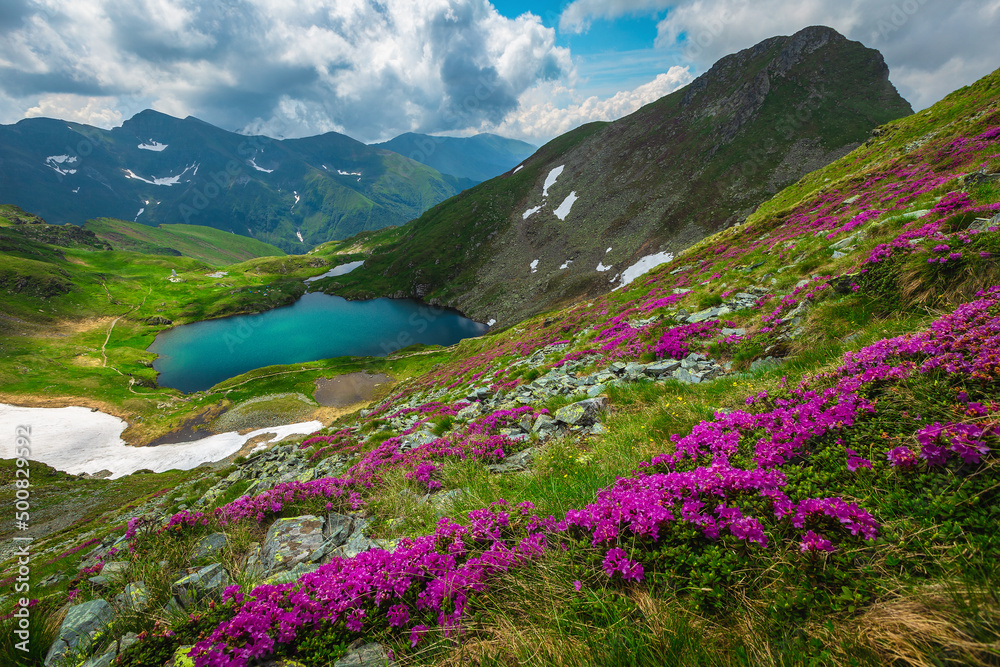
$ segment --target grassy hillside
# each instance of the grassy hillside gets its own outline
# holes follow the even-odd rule
[[[1000,442],[1000,75],[998,71],[922,113],[883,126],[866,145],[782,192],[742,224],[706,239],[616,292],[550,311],[441,352],[386,361],[398,365],[419,359],[389,395],[296,444],[187,481],[177,493],[117,515],[118,528],[84,535],[68,530],[35,545],[54,553],[95,548],[86,562],[74,552],[61,558],[69,579],[40,592],[37,619],[55,618],[66,599],[114,598],[132,580],[147,582],[150,612],[122,612],[88,652],[100,655],[126,632],[146,632],[117,663],[137,667],[161,666],[180,651],[202,665],[293,659],[308,667],[333,664],[362,644],[377,643],[403,665],[993,665],[1000,659],[998,446]],[[278,519],[325,516],[360,527],[351,537],[352,557],[318,556],[270,579],[251,566]],[[196,563],[194,545],[219,530],[228,538],[212,558],[230,573],[233,586],[178,613],[171,612],[173,573]],[[113,559],[126,571],[100,590],[85,579]]]
[[[86,222],[83,228],[93,232],[116,249],[141,253],[190,257],[220,267],[258,257],[286,255],[279,248],[264,242],[209,227],[179,224],[154,227],[135,222],[102,218]]]

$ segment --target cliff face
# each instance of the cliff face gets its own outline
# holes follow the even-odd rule
[[[375,239],[375,251],[363,269],[344,281],[340,293],[357,297],[374,295],[419,296],[457,307],[476,318],[508,323],[572,298],[609,291],[620,280],[620,273],[645,255],[678,251],[711,233],[737,223],[778,190],[857,147],[874,127],[912,112],[890,82],[882,55],[825,27],[811,27],[789,37],[776,37],[723,59],[689,85],[615,122],[585,125],[549,143],[515,170],[452,198],[402,229]]]

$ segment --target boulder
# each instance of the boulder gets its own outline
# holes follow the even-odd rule
[[[347,654],[341,659],[334,663],[334,667],[391,667],[396,664],[389,659],[388,655],[385,649],[381,644],[375,643],[370,643],[359,647],[349,650]]]
[[[486,467],[491,473],[498,474],[518,472],[524,471],[528,469],[535,455],[536,451],[532,446],[522,451],[506,457],[500,464],[488,465]]]
[[[558,426],[554,419],[551,416],[544,414],[537,416],[531,431],[538,434],[542,437],[545,437],[553,433],[558,430]]]
[[[223,533],[219,532],[208,535],[200,539],[196,544],[191,555],[191,562],[208,561],[217,561],[228,544],[227,536]]]
[[[127,610],[138,611],[144,610],[148,605],[149,596],[146,584],[142,581],[136,581],[128,584],[123,591],[115,599],[116,606],[121,609]]]
[[[555,421],[573,426],[590,425],[595,421],[597,413],[607,405],[607,399],[600,397],[586,399],[559,409],[555,414]]]
[[[111,579],[128,571],[131,566],[130,562],[122,561],[113,561],[104,564],[100,574],[106,578]]]
[[[419,431],[402,437],[399,447],[399,451],[403,452],[416,447],[433,442],[439,437],[429,431]]]
[[[108,602],[102,599],[98,599],[70,607],[61,625],[56,639],[48,651],[44,663],[47,667],[77,647],[86,648],[98,633],[105,629],[114,617],[114,610]]]
[[[304,515],[298,517],[279,519],[270,527],[262,544],[261,560],[266,575],[290,569],[309,558],[310,554],[324,543],[324,519],[311,515]]]
[[[179,579],[172,584],[172,592],[180,605],[185,609],[189,609],[199,601],[205,599],[221,600],[223,589],[230,584],[229,575],[221,564],[216,563],[198,569],[194,572]]]
[[[309,562],[322,562],[336,549],[344,545],[353,533],[354,517],[337,513],[330,513],[327,517],[324,532],[325,541],[309,555]]]
[[[672,373],[681,366],[681,362],[673,359],[670,359],[650,364],[645,367],[644,373],[649,376],[658,378]]]

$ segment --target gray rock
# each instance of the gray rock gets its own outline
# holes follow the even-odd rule
[[[705,321],[717,317],[720,313],[721,308],[709,308],[690,315],[687,319],[687,323],[696,323]]]
[[[251,544],[247,555],[242,564],[242,571],[254,580],[264,575],[264,567],[261,561],[261,544],[256,542]]]
[[[340,660],[334,663],[334,667],[392,667],[396,664],[389,659],[388,655],[385,649],[381,644],[375,643],[370,643],[350,651]]]
[[[146,585],[143,581],[136,581],[128,584],[123,591],[115,599],[116,605],[121,609],[136,611],[141,611],[147,608],[149,599],[148,591]]]
[[[402,452],[433,442],[439,437],[428,431],[418,431],[418,432],[402,437],[399,447],[399,451]]]
[[[860,239],[859,234],[855,233],[857,234],[852,234],[837,242],[828,247],[832,250],[841,250],[850,246],[856,241]]]
[[[558,425],[552,417],[548,415],[542,414],[537,417],[532,428],[532,432],[538,434],[543,437],[552,433],[558,429]]]
[[[221,600],[223,589],[230,584],[229,575],[221,564],[216,563],[199,568],[193,573],[179,579],[173,583],[171,590],[177,601],[183,609],[189,609],[198,602],[206,599]]]
[[[476,418],[480,413],[480,408],[478,403],[473,403],[459,411],[456,416],[458,419],[467,421]]]
[[[682,368],[675,371],[673,375],[674,379],[684,383],[697,384],[702,382],[702,377],[697,372],[693,372],[688,369]]]
[[[48,587],[56,584],[66,579],[66,575],[60,572],[58,572],[49,575],[38,582],[37,586],[42,587]]]
[[[261,582],[267,585],[275,585],[294,582],[304,575],[316,571],[322,565],[315,563],[299,563],[293,569],[275,573],[265,579]]]
[[[117,576],[125,574],[130,569],[131,565],[129,562],[121,561],[113,561],[111,562],[105,563],[101,571],[101,575],[110,580]]]
[[[105,629],[114,617],[113,607],[106,601],[102,599],[98,599],[70,607],[65,618],[60,627],[57,638],[47,653],[44,663],[47,667],[52,664],[73,649],[87,647],[97,633]]]
[[[784,361],[769,356],[762,359],[756,360],[750,364],[750,370],[754,371],[762,369],[771,368],[781,365]]]
[[[645,374],[652,377],[659,377],[670,374],[681,366],[681,362],[673,359],[669,359],[650,364],[644,370]]]
[[[88,582],[96,589],[100,589],[104,588],[108,586],[110,582],[108,578],[100,575],[88,578]]]
[[[500,464],[487,465],[486,467],[491,473],[498,474],[521,472],[528,469],[535,455],[536,451],[534,447],[529,448],[507,457]]]
[[[196,544],[192,552],[191,561],[196,562],[207,560],[217,561],[228,544],[227,536],[221,532],[208,535],[200,539]]]
[[[588,390],[586,394],[590,397],[596,397],[603,393],[606,389],[605,384],[596,384]]]
[[[843,252],[842,252],[838,250],[832,253],[832,259],[839,259],[848,256],[849,253]]]
[[[607,399],[600,397],[595,397],[565,406],[557,411],[554,417],[556,421],[573,426],[581,426],[590,425],[594,423],[597,413],[606,407],[607,403]]]
[[[262,544],[261,559],[265,574],[271,574],[292,568],[299,563],[304,561],[324,543],[324,519],[313,515],[304,515],[298,517],[279,519],[270,527]]]

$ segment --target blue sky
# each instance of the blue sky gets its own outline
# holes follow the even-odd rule
[[[408,131],[460,135],[489,131],[540,144],[587,121],[616,119],[687,84],[722,57],[776,35],[789,35],[809,25],[825,25],[884,53],[894,85],[919,110],[1000,66],[1000,0],[564,0],[539,3],[513,0],[200,0],[3,0],[0,6],[0,123],[44,115],[111,128],[147,107],[177,116],[192,115],[227,129],[287,138],[336,130],[370,143]]]

